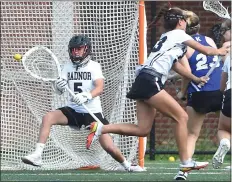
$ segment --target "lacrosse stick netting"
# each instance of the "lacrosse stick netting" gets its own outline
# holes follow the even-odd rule
[[[219,17],[224,18],[231,19],[231,18],[228,12],[228,8],[227,10],[219,1],[203,1],[203,8],[208,11],[210,11],[218,15]]]

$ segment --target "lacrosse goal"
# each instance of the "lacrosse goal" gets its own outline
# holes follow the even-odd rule
[[[84,34],[90,37],[93,45],[92,49],[94,59],[102,65],[103,73],[106,78],[104,93],[101,97],[105,116],[111,123],[119,123],[123,122],[136,123],[136,111],[135,102],[128,100],[125,96],[134,79],[134,68],[138,61],[138,34],[139,6],[138,1],[74,1],[1,1],[1,50],[1,140],[1,170],[20,169],[39,169],[31,166],[21,163],[21,157],[27,154],[33,150],[38,138],[39,129],[42,118],[45,113],[58,107],[64,106],[67,101],[67,95],[58,96],[54,94],[49,83],[45,83],[35,79],[28,75],[23,68],[22,63],[13,60],[13,54],[18,53],[23,54],[32,47],[40,45],[45,46],[52,50],[62,64],[66,63],[69,59],[67,48],[70,38],[75,34]],[[85,145],[86,137],[88,132],[81,128],[79,132],[74,128],[59,126],[53,126],[43,154],[43,165],[40,169],[74,169],[87,166],[99,166],[104,169],[109,170],[114,170],[119,167],[118,163],[113,160],[109,155],[105,153],[97,142],[91,150],[86,150]],[[113,139],[115,143],[121,150],[127,159],[132,162],[136,162],[139,155],[138,144],[138,137],[133,137],[114,135]]]

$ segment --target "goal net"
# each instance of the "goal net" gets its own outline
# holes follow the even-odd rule
[[[100,63],[102,67],[104,76],[106,77],[104,92],[101,97],[105,117],[112,123],[119,123],[123,122],[136,123],[136,110],[135,103],[125,97],[134,79],[134,68],[138,61],[138,1],[109,1],[105,2],[99,1],[82,2],[62,1],[1,1],[1,119],[1,170],[30,169],[75,169],[86,166],[99,166],[104,169],[109,170],[116,170],[120,165],[109,156],[101,147],[97,141],[89,151],[85,149],[86,138],[88,131],[81,129],[71,128],[68,126],[53,126],[43,154],[43,166],[39,168],[21,163],[21,157],[33,151],[38,138],[39,130],[42,118],[47,112],[56,108],[63,106],[67,103],[67,93],[61,96],[57,95],[53,92],[49,83],[45,83],[35,79],[26,73],[21,62],[14,61],[13,56],[16,53],[23,54],[32,47],[40,45],[45,46],[52,50],[58,58],[61,64],[68,62],[69,58],[67,45],[70,39],[74,34],[84,34],[90,37],[93,45],[92,47],[94,59]],[[138,138],[118,135],[114,135],[113,138],[115,143],[129,161],[135,162],[138,154]]]

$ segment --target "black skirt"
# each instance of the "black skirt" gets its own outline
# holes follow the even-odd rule
[[[161,81],[161,74],[154,72],[151,75],[150,70],[147,72],[142,70],[136,78],[130,90],[127,94],[126,97],[130,99],[137,100],[146,100],[157,94],[159,92],[164,88],[164,86]]]

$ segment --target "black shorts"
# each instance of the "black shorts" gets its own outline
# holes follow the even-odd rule
[[[95,119],[88,113],[79,113],[72,109],[73,108],[67,107],[61,107],[63,108],[59,108],[56,110],[61,110],[62,113],[67,117],[68,121],[68,125],[71,126],[76,126],[80,128],[81,128],[82,125],[87,126],[91,124],[91,123],[95,121]],[[102,113],[94,113],[97,118],[105,125],[109,124],[109,122],[103,117]]]
[[[164,86],[161,81],[161,77],[160,77],[146,73],[147,72],[140,72],[138,76],[136,78],[130,90],[127,94],[126,97],[130,99],[139,100],[146,100],[150,98],[155,95],[162,90]]]
[[[215,91],[205,91],[189,93],[187,96],[187,106],[191,106],[196,112],[204,114],[211,112],[215,112],[221,110],[222,105],[223,95],[221,91],[219,90]]]
[[[222,109],[221,111],[225,116],[230,117],[231,117],[231,89],[230,89],[226,91],[225,91],[222,105]]]

